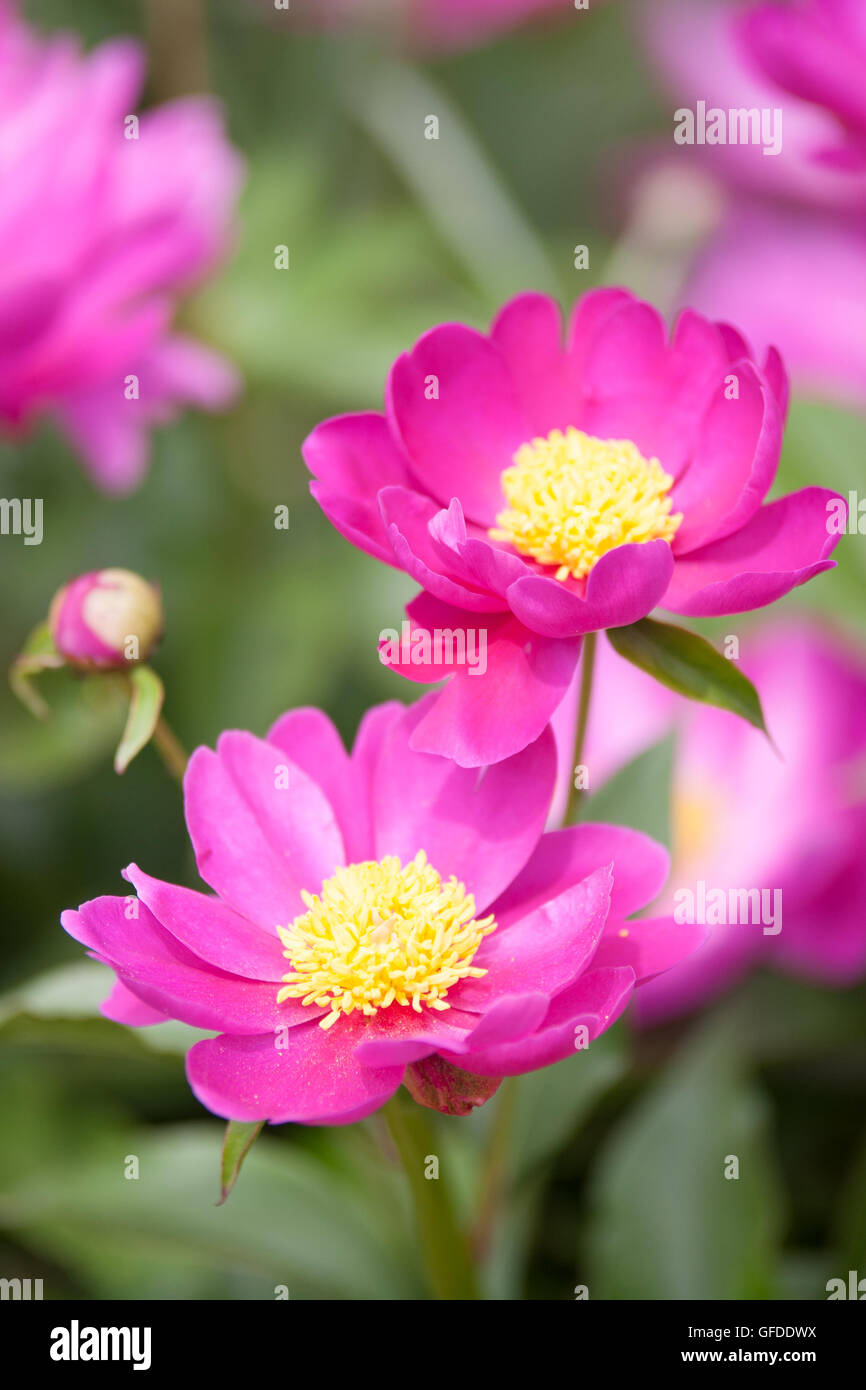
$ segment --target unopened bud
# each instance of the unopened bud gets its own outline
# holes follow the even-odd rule
[[[54,596],[49,613],[50,630],[57,651],[73,664],[85,667],[124,667],[147,659],[162,633],[163,615],[159,590],[131,571],[118,568],[86,573],[69,582]]]

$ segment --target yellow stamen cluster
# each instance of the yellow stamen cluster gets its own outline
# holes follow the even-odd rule
[[[656,458],[646,460],[630,440],[600,440],[571,427],[522,445],[514,457],[514,464],[503,472],[501,482],[508,505],[497,517],[497,527],[490,530],[491,538],[509,543],[520,553],[556,568],[556,579],[584,578],[603,554],[623,544],[661,539],[672,540],[683,514],[670,515],[672,502],[668,494],[673,482]]]
[[[485,976],[486,971],[470,964],[484,937],[497,929],[493,916],[475,921],[475,901],[454,876],[444,883],[421,850],[404,868],[396,855],[342,867],[323,883],[320,894],[301,893],[308,911],[277,930],[292,966],[276,999],[301,998],[303,1003],[331,1007],[319,1025],[326,1029],[355,1009],[369,1016],[395,1003],[419,1012],[423,1004],[440,1011],[450,1008],[443,996],[460,978]]]

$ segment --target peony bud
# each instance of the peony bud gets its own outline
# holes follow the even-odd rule
[[[421,1105],[450,1115],[467,1115],[476,1107],[485,1103],[498,1089],[502,1079],[481,1076],[458,1069],[437,1055],[433,1055],[407,1067],[403,1082],[415,1101]]]
[[[159,590],[131,571],[119,567],[86,573],[76,578],[60,589],[53,599],[49,614],[50,631],[57,651],[73,664],[87,668],[125,667],[146,660],[162,634],[163,616]]]

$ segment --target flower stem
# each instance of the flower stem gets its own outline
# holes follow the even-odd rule
[[[458,1222],[449,1188],[442,1177],[428,1179],[425,1175],[427,1160],[436,1155],[436,1143],[432,1128],[422,1108],[413,1103],[410,1109],[398,1093],[386,1105],[383,1112],[393,1141],[400,1156],[412,1194],[419,1237],[430,1284],[436,1299],[457,1301],[478,1299],[479,1295],[468,1242]]]
[[[172,730],[161,715],[154,728],[152,741],[166,768],[175,779],[182,784],[188,760],[188,755]]]
[[[481,1185],[480,1210],[473,1234],[473,1249],[477,1258],[483,1260],[489,1255],[503,1201],[506,1195],[509,1179],[509,1150],[517,1099],[517,1082],[514,1076],[504,1080],[498,1095],[484,1163]]]
[[[576,769],[581,765],[589,716],[597,639],[597,635],[594,631],[584,638],[581,659],[581,675],[579,699],[574,748],[571,771],[571,784],[563,822],[566,826],[576,823],[579,818],[581,789],[575,785]]]

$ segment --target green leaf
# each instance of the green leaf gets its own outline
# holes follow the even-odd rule
[[[560,1062],[517,1078],[515,1084],[517,1095],[515,1109],[511,1163],[515,1177],[523,1176],[551,1160],[575,1132],[604,1093],[622,1079],[626,1066],[622,1034],[616,1029],[603,1034],[587,1048]]]
[[[592,1298],[651,1300],[765,1299],[774,1296],[781,1219],[778,1178],[766,1148],[767,1109],[763,1098],[742,1075],[733,1029],[716,1025],[698,1037],[688,1037],[681,1052],[662,1079],[637,1107],[630,1110],[596,1160],[587,1248],[586,1282]],[[732,1158],[737,1158],[739,1177],[729,1176]]]
[[[56,651],[48,621],[43,621],[31,631],[22,650],[11,667],[9,679],[11,688],[16,696],[37,718],[45,719],[50,711],[46,703],[32,684],[33,678],[48,669],[58,669],[65,664],[65,659]]]
[[[607,630],[607,635],[616,652],[667,687],[688,698],[727,710],[742,717],[762,732],[767,733],[759,696],[755,688],[733,662],[721,656],[707,640],[688,630],[647,618],[629,626]]]
[[[866,1276],[866,1141],[855,1157],[853,1165],[842,1189],[835,1220],[836,1234],[836,1246],[840,1253],[839,1267],[826,1272],[824,1277],[839,1276],[847,1278],[848,1268],[857,1268],[862,1276]]]
[[[254,1122],[243,1122],[230,1120],[226,1127],[221,1156],[221,1195],[217,1206],[225,1202],[236,1182],[243,1162],[252,1145],[262,1129],[264,1121]]]
[[[124,772],[134,758],[151,739],[159,719],[164,697],[164,687],[159,677],[149,666],[136,666],[130,674],[131,698],[126,726],[115,755],[114,764],[115,771],[120,774]]]
[[[274,1299],[283,1285],[290,1299],[417,1299],[424,1289],[417,1267],[399,1169],[378,1159],[382,1185],[366,1184],[363,1173],[338,1171],[331,1155],[315,1157],[284,1137],[263,1136],[247,1158],[243,1181],[228,1204],[216,1206],[202,1176],[212,1171],[220,1140],[220,1126],[209,1121],[123,1132],[86,1162],[69,1165],[61,1140],[0,1195],[0,1220],[20,1244],[83,1276],[94,1298],[180,1297]],[[137,1159],[138,1178],[126,1177],[131,1157]]]
[[[147,1051],[182,1057],[194,1043],[213,1034],[173,1020],[134,1029],[126,1028],[103,1017],[99,1008],[113,984],[113,974],[100,963],[82,959],[42,973],[0,996],[0,1039],[5,1047],[15,1046],[63,1053],[68,1056],[135,1055]]]

